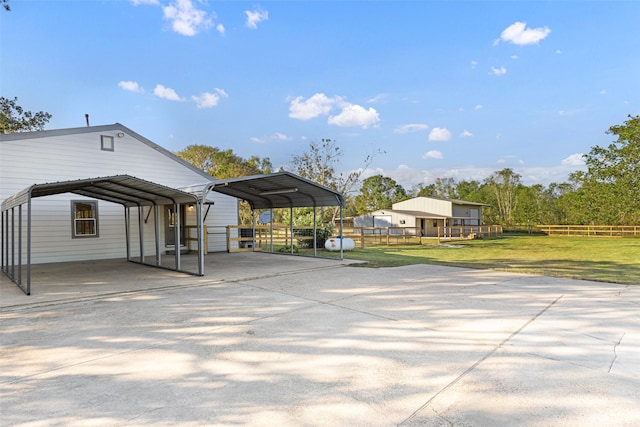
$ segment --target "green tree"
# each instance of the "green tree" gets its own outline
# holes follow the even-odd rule
[[[34,113],[30,111],[25,111],[17,102],[19,98],[15,97],[12,99],[0,97],[0,133],[4,134],[21,132],[36,131],[41,131],[53,116],[49,113],[42,111]]]
[[[420,184],[413,192],[416,198],[417,197],[428,197],[432,198],[437,197],[436,195],[437,193],[435,184],[427,184],[429,185]]]
[[[517,224],[526,224],[530,226],[540,223],[540,219],[542,215],[543,206],[545,201],[544,186],[540,184],[536,184],[531,186],[527,186],[520,184],[517,189],[517,202],[513,212],[514,222]]]
[[[589,153],[585,155],[585,162],[588,169],[585,174],[578,178],[582,185],[579,191],[583,191],[591,194],[584,195],[587,203],[593,201],[592,209],[597,211],[596,220],[606,224],[631,225],[640,224],[640,116],[630,116],[622,125],[612,125],[606,133],[618,137],[607,147],[594,146]]]
[[[336,169],[339,165],[343,153],[335,141],[330,139],[321,139],[320,142],[312,141],[309,145],[308,151],[298,155],[294,155],[292,162],[293,169],[300,176],[337,191],[346,196],[359,182],[363,174],[373,161],[374,155],[369,155],[365,158],[363,167],[348,173],[338,173]],[[320,218],[322,222],[335,222],[339,212],[339,206],[330,211],[321,208]]]
[[[204,145],[191,145],[175,154],[217,179],[223,179],[236,178],[246,176],[271,173],[272,169],[272,165],[269,158],[260,158],[256,156],[245,159],[233,153],[232,149],[222,150],[217,148]],[[250,206],[245,202],[239,201],[238,211],[239,219],[238,217],[239,224],[251,224],[252,219]]]
[[[355,197],[356,213],[363,214],[380,209],[391,208],[392,204],[404,200],[408,197],[404,188],[391,178],[380,175],[375,175],[365,179],[360,190],[360,194]]]
[[[449,177],[445,178],[437,178],[435,182],[435,197],[445,199],[457,199],[458,197],[456,189],[457,184],[454,178]]]
[[[226,179],[261,174],[271,173],[272,169],[272,165],[269,158],[262,159],[256,156],[245,159],[235,154],[232,149],[223,150],[213,147],[202,145],[191,145],[175,154],[202,170],[218,179]]]
[[[496,209],[496,219],[500,224],[509,225],[514,224],[514,211],[517,205],[517,192],[520,185],[520,180],[521,176],[508,167],[499,171],[495,172],[489,177],[485,181],[484,185],[491,200],[486,202]]]
[[[456,184],[456,197],[461,200],[474,202],[483,203],[481,190],[481,183],[475,180],[467,181],[463,180]]]
[[[0,0],[0,2],[5,10],[8,11],[12,10],[10,9],[9,0]]]

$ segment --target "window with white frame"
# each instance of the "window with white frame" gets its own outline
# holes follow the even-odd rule
[[[83,201],[71,201],[72,225],[72,238],[98,237],[98,201]]]

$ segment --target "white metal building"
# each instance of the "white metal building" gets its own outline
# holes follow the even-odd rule
[[[175,189],[210,183],[213,178],[165,149],[120,124],[0,135],[0,201],[33,185],[121,175],[127,175]],[[125,230],[122,224],[122,205],[66,193],[34,199],[32,211],[34,240],[32,262],[37,263],[125,257]],[[208,198],[215,204],[205,220],[209,230],[208,251],[226,251],[226,241],[224,232],[215,233],[218,228],[237,223],[237,199],[213,192]],[[172,205],[165,205],[161,214],[160,242],[166,251],[175,250],[173,228],[174,214]],[[154,252],[154,224],[147,208],[144,220],[147,256]],[[195,205],[182,205],[182,224],[195,225]],[[182,246],[185,246],[188,229],[182,229]],[[132,236],[134,246],[139,234],[134,232]]]
[[[450,199],[439,199],[424,197],[418,197],[393,204],[391,209],[383,209],[355,217],[353,226],[360,227],[412,227],[420,229],[422,236],[437,236],[438,227],[467,226],[477,226],[482,225],[482,207],[487,205],[479,203]]]

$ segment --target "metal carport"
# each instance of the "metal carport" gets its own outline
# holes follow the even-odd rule
[[[289,172],[284,171],[270,174],[257,175],[239,178],[216,181],[209,184],[203,189],[203,196],[206,200],[206,195],[209,191],[213,191],[229,195],[248,202],[252,210],[261,209],[288,208],[292,210],[295,207],[312,207],[314,216],[314,257],[316,253],[316,207],[339,206],[340,210],[340,235],[342,235],[343,227],[343,209],[345,202],[343,195],[337,191],[321,185]],[[342,240],[340,238],[340,259],[343,259]],[[255,217],[254,215],[253,224],[255,237]],[[293,222],[291,224],[293,236]],[[293,252],[293,244],[290,248]]]
[[[173,205],[176,213],[176,249],[180,246],[180,222],[178,204],[196,204],[198,259],[198,272],[182,271],[180,264],[180,250],[175,250],[175,268],[168,269],[201,276],[204,274],[203,204],[209,192],[213,191],[247,201],[253,210],[262,209],[305,207],[314,207],[314,256],[315,252],[315,207],[340,206],[340,234],[342,234],[342,218],[344,198],[340,193],[289,172],[268,174],[216,181],[199,186],[199,191],[192,188],[190,192],[175,189],[127,175],[121,175],[39,184],[35,184],[2,201],[2,238],[1,247],[2,271],[29,296],[31,291],[31,206],[33,198],[64,193],[72,193],[119,204],[124,206],[127,260],[160,268],[168,268],[161,265],[159,230],[159,205]],[[145,262],[142,220],[144,206],[153,209],[155,221],[155,259],[153,264]],[[138,208],[138,216],[140,239],[140,262],[131,258],[130,235],[131,208]],[[23,205],[26,205],[26,262],[23,266]],[[23,283],[22,271],[26,265],[26,283]],[[340,259],[344,258],[341,244]]]
[[[159,205],[173,205],[176,216],[175,236],[176,248],[180,248],[180,218],[178,206],[182,204],[196,204],[197,241],[199,257],[198,272],[182,271],[180,264],[180,250],[175,250],[175,267],[168,269],[201,276],[204,274],[204,256],[202,232],[201,201],[196,195],[137,178],[127,175],[112,176],[32,185],[8,198],[2,202],[2,271],[29,296],[31,292],[31,211],[33,198],[64,193],[72,193],[119,204],[124,207],[127,260],[161,268],[168,268],[161,265],[159,231]],[[153,264],[145,262],[144,242],[142,220],[144,206],[153,209],[155,222],[155,260]],[[131,208],[137,208],[138,212],[140,253],[139,261],[134,261],[131,256],[130,237]],[[22,279],[23,261],[23,207],[26,203],[26,284]]]

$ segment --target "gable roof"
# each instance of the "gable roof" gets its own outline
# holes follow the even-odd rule
[[[119,204],[129,207],[159,205],[179,203],[184,204],[197,202],[197,196],[175,189],[127,175],[117,175],[119,176],[103,177],[49,183],[35,184],[2,201],[2,212],[26,203],[29,199],[39,197],[70,192],[76,194]]]
[[[123,125],[119,123],[96,126],[89,126],[73,128],[60,129],[26,132],[21,132],[6,134],[0,134],[0,142],[5,141],[12,141],[24,139],[31,139],[83,134],[89,133],[110,132],[123,132],[162,154],[183,166],[200,175],[208,181],[215,181],[215,178],[168,150],[155,143]]]
[[[275,173],[259,175],[216,181],[208,186],[211,190],[245,200],[251,205],[252,209],[286,208],[291,207],[340,206],[344,206],[344,197],[339,192],[323,186],[289,172],[279,172]]]

